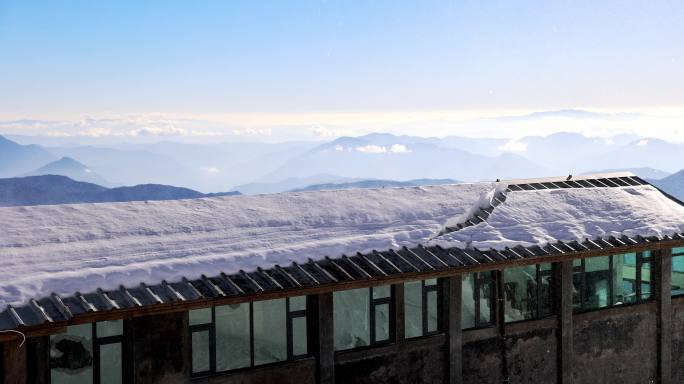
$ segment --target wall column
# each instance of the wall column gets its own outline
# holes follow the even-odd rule
[[[334,384],[335,380],[335,360],[333,318],[333,293],[324,293],[312,297],[314,303],[313,308],[313,316],[315,320],[317,335],[316,343],[314,351],[317,358],[317,365],[316,382],[319,384]]]
[[[50,340],[49,336],[41,336],[43,337],[28,338],[26,344],[27,352],[28,382],[34,384],[48,384],[50,380],[50,350]]]
[[[460,275],[442,279],[443,298],[442,309],[442,314],[445,333],[447,334],[447,371],[448,379],[447,383],[452,384],[458,384],[462,383],[462,363],[463,359],[462,346],[463,342],[461,322],[461,303],[462,299],[461,290],[462,289],[461,276]]]
[[[15,340],[3,342],[0,347],[4,347],[2,358],[3,356],[4,380],[3,384],[27,384],[27,346],[25,342],[20,348],[21,340]]]
[[[557,305],[558,323],[558,384],[569,384],[573,382],[573,361],[574,357],[573,336],[573,261],[565,261],[560,263],[556,264],[556,293],[555,293]]]
[[[655,298],[657,309],[657,352],[658,382],[662,384],[670,384],[672,372],[672,324],[671,283],[672,261],[672,254],[670,249],[657,250],[653,252],[655,266],[654,270],[655,286]]]
[[[404,309],[405,311],[404,302],[404,283],[392,285],[394,305],[394,339],[397,344],[405,342],[405,320]]]

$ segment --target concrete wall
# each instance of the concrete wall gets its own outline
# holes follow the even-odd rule
[[[506,326],[506,355],[507,371],[509,378],[509,383],[513,384],[534,383],[539,383],[542,378],[545,384],[553,384],[557,382],[557,337],[556,330],[557,322],[555,318],[537,321],[512,324]]]
[[[136,318],[130,321],[131,338],[133,342],[133,365],[134,379],[136,384],[145,384],[162,383],[167,384],[186,383],[189,376],[190,355],[189,336],[187,311],[169,314]]]
[[[574,362],[573,379],[575,384],[615,383],[626,384],[655,383],[657,374],[657,330],[655,304],[649,304],[614,308],[575,315],[574,320]]]
[[[684,383],[684,298],[677,298],[672,300],[672,366],[672,383]]]
[[[503,361],[501,353],[502,349],[498,331],[494,328],[486,328],[488,329],[465,331],[463,335],[463,372],[462,370],[463,383],[468,384],[478,384],[499,383],[503,382]]]
[[[338,352],[336,356],[335,373],[335,384],[365,383],[380,384],[387,383],[408,384],[412,383],[441,384],[445,382],[446,351],[445,346],[446,339],[444,335],[437,335],[428,338],[409,340],[397,344],[384,347],[370,348],[366,350],[358,351]]]
[[[191,383],[206,384],[316,384],[316,362],[314,358],[308,358],[308,359],[262,367],[258,367],[243,371],[235,372],[223,375],[219,375],[204,379],[194,379]]]

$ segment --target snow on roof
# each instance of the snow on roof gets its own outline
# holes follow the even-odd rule
[[[506,247],[522,246],[526,247],[542,244],[576,240],[580,242],[589,239],[640,235],[644,237],[670,235],[684,232],[684,207],[666,196],[651,185],[624,187],[541,190],[518,191],[508,194],[505,203],[498,206],[484,222],[439,237],[432,242],[447,247],[488,249],[492,248],[502,250]]]
[[[224,272],[228,274],[281,265],[363,252],[436,243],[448,247],[502,248],[506,246],[531,245],[560,240],[569,241],[608,235],[664,235],[684,232],[684,208],[651,186],[564,189],[508,192],[505,202],[496,206],[487,221],[440,236],[446,227],[465,222],[467,218],[506,187],[496,183],[480,183],[416,187],[288,193],[254,196],[235,196],[168,201],[86,204],[0,208],[0,310],[9,304],[18,305],[53,292],[62,295],[93,292],[98,288],[113,290],[122,285],[130,287],[144,283],[157,284],[163,280],[171,282]]]
[[[207,275],[251,270],[330,256],[417,245],[436,235],[447,221],[467,215],[472,204],[495,187],[492,183],[290,193],[254,196],[235,196],[168,201],[80,204],[0,208],[0,308],[51,294],[70,295],[76,292],[88,293],[100,288],[107,290],[138,285],[142,282],[153,284],[166,280],[170,282]]]

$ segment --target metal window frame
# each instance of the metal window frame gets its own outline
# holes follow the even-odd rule
[[[614,266],[613,257],[625,254],[616,254],[597,257],[608,257],[608,274],[610,278],[608,285],[608,305],[600,308],[587,308],[586,303],[586,290],[587,286],[586,279],[586,258],[582,258],[580,266],[573,266],[573,274],[580,273],[580,287],[579,291],[580,297],[579,305],[576,305],[573,299],[573,313],[581,313],[618,307],[643,304],[654,300],[653,287],[654,289],[654,274],[652,273],[648,282],[650,294],[648,298],[644,299],[642,293],[642,285],[644,282],[642,279],[642,267],[646,264],[650,266],[650,271],[654,271],[654,258],[651,250],[635,252],[635,285],[635,301],[630,303],[615,304],[614,299],[614,288],[612,278],[614,271]],[[645,256],[646,252],[650,255]]]
[[[375,299],[373,297],[373,292],[376,287],[369,287],[370,310],[369,313],[369,346],[388,344],[393,342],[395,338],[394,326],[396,321],[395,316],[396,312],[394,306],[394,286],[390,285],[389,294],[387,297]],[[376,329],[376,307],[384,304],[388,305],[388,338],[385,340],[377,340]]]
[[[495,325],[495,299],[494,299],[496,288],[496,280],[495,271],[487,271],[483,272],[473,272],[474,317],[475,317],[474,326],[466,329],[478,329],[490,327]],[[482,288],[489,286],[489,297],[484,299],[490,301],[490,308],[489,319],[485,320],[481,319],[481,300],[480,293]]]
[[[542,264],[553,264],[551,263],[540,263],[535,265],[535,272],[534,281],[535,285],[534,289],[535,299],[532,317],[513,321],[504,321],[505,324],[509,324],[537,320],[555,316],[553,305],[554,292],[553,275],[553,268],[546,270],[541,269]],[[547,276],[551,279],[549,286],[550,292],[547,303],[543,298],[543,278]],[[502,270],[501,277],[503,286],[505,287],[505,276],[507,268]],[[507,293],[504,287],[503,299],[505,302]],[[549,312],[544,313],[543,309],[545,305]]]
[[[92,370],[92,380],[93,384],[101,384],[100,375],[101,368],[100,363],[100,347],[104,345],[117,344],[121,344],[121,355],[122,383],[126,384],[132,381],[129,374],[131,365],[129,361],[131,356],[128,350],[128,344],[129,342],[127,337],[129,332],[127,332],[128,323],[126,319],[121,319],[122,323],[122,333],[118,335],[102,337],[97,336],[97,322],[90,323],[91,329],[91,337],[93,361]],[[51,372],[47,373],[47,382],[51,384]],[[0,376],[0,383],[2,383],[3,376]],[[2,352],[0,349],[0,358],[2,358]],[[0,362],[0,367],[2,366],[2,362]],[[0,369],[0,374],[3,372]]]
[[[209,331],[209,357],[210,359],[209,370],[197,372],[193,372],[192,361],[192,357],[190,360],[190,378],[196,378],[220,375],[238,371],[277,364],[309,357],[311,354],[309,344],[309,323],[308,319],[309,309],[308,296],[305,300],[306,308],[302,310],[290,311],[290,297],[286,297],[285,299],[286,345],[286,356],[285,360],[264,364],[255,365],[254,334],[254,317],[253,300],[244,304],[249,304],[249,326],[250,362],[249,366],[219,371],[216,370],[216,325],[215,306],[211,306],[211,322],[202,324],[189,325],[190,347],[190,356],[192,356],[192,339],[193,333]],[[297,318],[305,318],[307,322],[307,350],[305,354],[294,355],[293,350],[293,330],[292,321]]]
[[[442,328],[442,322],[441,315],[442,311],[441,294],[441,279],[436,279],[435,285],[426,285],[426,280],[421,280],[422,293],[422,336],[429,336],[439,334]],[[437,328],[433,331],[428,331],[428,324],[429,312],[427,296],[429,292],[436,292],[437,316]]]
[[[684,252],[680,253],[672,253],[672,262],[673,264],[676,257],[680,257],[684,258]],[[672,294],[671,297],[684,297],[684,293],[679,293],[681,294]],[[672,270],[671,274],[674,274],[674,264]]]

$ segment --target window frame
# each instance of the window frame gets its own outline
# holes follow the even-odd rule
[[[473,289],[474,327],[462,328],[462,331],[482,329],[495,326],[496,322],[496,318],[495,311],[498,311],[495,298],[496,294],[496,272],[492,270],[493,271],[475,272],[468,273],[473,275]],[[489,290],[490,296],[488,299],[491,303],[489,317],[488,321],[482,321],[481,316],[481,298],[479,293],[482,286],[485,286],[489,284]],[[461,308],[459,310],[459,316],[462,316],[463,304],[461,304]]]
[[[670,280],[672,284],[675,271],[674,266],[675,257],[680,258],[684,258],[684,247],[676,247],[671,249],[671,262],[672,264]],[[684,292],[677,294],[671,293],[671,297],[673,298],[677,298],[684,297]],[[682,251],[676,252],[675,253],[675,249],[679,249]],[[680,287],[681,290],[684,291],[684,287]]]
[[[303,296],[306,304],[306,308],[302,310],[290,310],[290,301],[291,297],[281,298],[285,300],[286,357],[284,360],[263,364],[255,364],[254,335],[254,312],[253,305],[254,301],[239,303],[249,305],[249,326],[250,364],[245,367],[216,371],[216,306],[201,309],[211,309],[211,322],[207,323],[188,325],[188,331],[190,339],[190,379],[212,376],[216,376],[255,368],[280,364],[306,358],[311,356],[311,351],[309,337],[309,301],[307,296]],[[209,370],[194,372],[192,358],[193,354],[192,345],[193,334],[208,331],[209,339]],[[293,352],[294,348],[293,337],[293,323],[295,318],[306,318],[307,324],[306,330],[307,336],[307,353],[296,355]]]
[[[505,324],[509,324],[539,320],[555,316],[553,304],[554,302],[554,282],[553,263],[540,263],[538,264],[533,264],[535,267],[535,293],[536,301],[534,304],[534,314],[532,318],[509,321],[505,321],[505,303],[507,299],[507,292],[505,287],[506,281],[506,271],[512,269],[521,267],[506,268],[502,270],[501,278],[504,286],[503,298],[504,306],[501,310],[504,312],[503,320]],[[542,282],[544,277],[549,277],[550,279],[548,287],[550,291],[548,297],[548,302],[544,303],[544,297],[543,292],[544,286]],[[549,268],[545,270],[542,270],[542,264],[548,264]],[[544,305],[545,303],[549,311],[548,313],[543,313]]]
[[[605,307],[591,308],[586,308],[586,296],[587,283],[586,276],[586,259],[592,258],[581,258],[579,266],[573,266],[573,275],[580,272],[579,306],[576,307],[573,299],[573,313],[583,313],[612,308],[644,304],[654,300],[654,258],[652,249],[644,251],[620,253],[603,256],[596,256],[596,258],[604,257],[608,257],[608,276],[610,276],[607,286],[607,299],[608,303]],[[635,302],[616,304],[614,300],[614,287],[612,278],[614,273],[614,257],[629,254],[635,252]],[[642,286],[644,283],[642,280],[642,271],[645,264],[649,264],[650,274],[650,278],[648,282],[650,295],[647,299],[643,298]]]
[[[406,336],[406,329],[404,329],[404,340],[412,340],[439,334],[442,332],[442,325],[443,321],[442,316],[442,287],[441,279],[434,278],[432,279],[428,279],[408,281],[402,283],[405,289],[407,283],[413,283],[420,282],[421,286],[421,335],[410,337]],[[435,292],[436,296],[437,325],[435,331],[429,331],[429,316],[428,293]],[[404,327],[406,327],[406,296],[404,296],[404,302],[401,304],[404,305]],[[434,280],[436,284],[426,285],[426,280]]]
[[[375,299],[373,294],[376,287],[369,287],[370,308],[369,313],[369,343],[368,347],[392,343],[395,338],[394,325],[396,320],[393,300],[394,296],[394,285],[389,285],[389,295],[386,297]],[[388,338],[385,340],[377,340],[376,329],[376,307],[386,304],[388,305]],[[343,351],[351,350],[350,348]],[[355,350],[359,348],[351,348]]]
[[[107,336],[101,337],[97,336],[97,322],[88,323],[91,328],[92,352],[93,361],[92,370],[92,384],[101,384],[100,371],[101,373],[100,347],[104,345],[117,344],[121,344],[121,364],[122,384],[130,382],[129,373],[130,369],[129,362],[127,331],[128,321],[125,319],[116,319],[111,321],[122,321],[122,331],[120,335]],[[52,383],[52,368],[48,368],[47,383]],[[49,348],[51,348],[51,341],[49,341]],[[54,334],[53,336],[57,336],[60,334]]]

